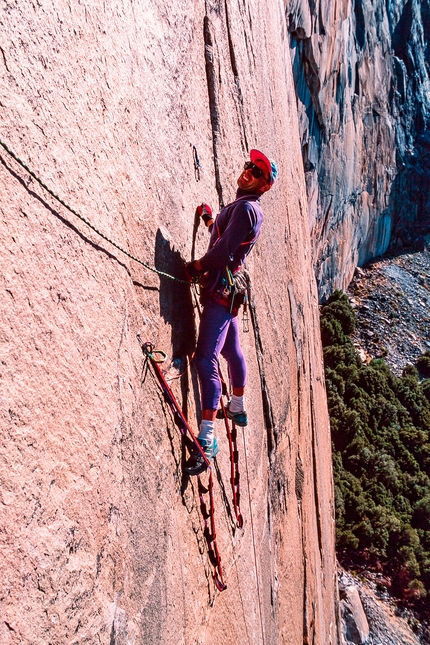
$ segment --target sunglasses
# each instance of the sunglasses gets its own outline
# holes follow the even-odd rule
[[[264,174],[264,173],[260,168],[250,161],[247,161],[244,165],[244,170],[246,170],[250,169],[252,174],[254,178],[259,178],[265,175]]]

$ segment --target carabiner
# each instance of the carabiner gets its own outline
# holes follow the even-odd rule
[[[153,362],[158,363],[162,363],[166,361],[167,355],[164,351],[160,350],[158,350],[154,348],[152,351],[149,355],[149,356]]]
[[[153,362],[158,363],[162,363],[167,359],[167,355],[164,351],[155,349],[154,345],[150,342],[142,343],[140,336],[138,333],[137,337],[140,344],[141,344],[142,350],[146,356],[150,358]]]

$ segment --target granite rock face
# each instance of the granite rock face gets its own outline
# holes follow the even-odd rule
[[[364,645],[368,640],[370,631],[368,621],[366,617],[360,597],[359,591],[356,585],[352,584],[345,584],[341,577],[339,587],[341,612],[342,620],[342,631],[345,642],[349,644]]]
[[[286,0],[286,8],[298,105],[302,151],[306,179],[315,263],[320,295],[323,299],[336,288],[346,288],[356,267],[385,252],[390,243],[399,246],[410,243],[429,226],[428,181],[428,136],[426,132],[430,111],[428,39],[430,27],[428,0],[396,0],[386,3],[381,0],[345,0],[341,2],[298,0]]]
[[[372,581],[364,582],[346,571],[339,569],[339,590],[341,599],[343,641],[344,645],[418,645],[422,642],[417,634],[413,630],[405,617],[399,616],[398,607],[387,594],[378,589],[378,577]],[[379,588],[381,584],[379,580]]]
[[[372,262],[364,269],[358,269],[349,287],[349,295],[357,315],[358,323],[354,338],[363,360],[367,362],[374,358],[384,358],[396,376],[401,376],[406,365],[415,363],[419,356],[430,350],[430,240],[427,238],[427,249],[423,252],[399,254],[392,258],[381,258]]]
[[[196,484],[181,477],[185,447],[151,371],[147,371],[137,335],[168,353],[166,367],[171,386],[196,429],[198,397],[195,371],[190,361],[195,342],[197,315],[188,286],[159,277],[113,247],[41,188],[2,148],[0,152],[1,318],[1,417],[0,643],[7,645],[45,645],[49,643],[153,644],[336,645],[339,640],[330,441],[305,186],[284,7],[282,2],[230,0],[204,3],[110,0],[94,7],[86,2],[3,2],[0,41],[0,95],[1,137],[50,187],[108,237],[158,269],[178,276],[183,260],[202,255],[207,245],[207,233],[194,225],[194,209],[204,200],[216,207],[234,198],[236,179],[250,147],[260,147],[280,163],[280,180],[262,200],[267,221],[249,264],[253,287],[251,332],[242,336],[249,369],[248,396],[249,428],[239,436],[243,530],[237,529],[231,515],[230,466],[222,422],[216,422],[221,449],[215,474],[217,538],[228,590],[218,593],[213,582]]]

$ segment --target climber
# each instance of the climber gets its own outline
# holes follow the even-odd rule
[[[222,391],[218,363],[219,353],[226,359],[233,392],[226,409],[227,416],[238,426],[246,426],[248,422],[244,401],[246,378],[246,364],[240,345],[237,317],[238,309],[236,301],[231,302],[231,291],[229,284],[239,274],[246,257],[257,240],[263,220],[263,214],[260,204],[260,196],[271,188],[278,174],[277,165],[258,150],[253,149],[237,181],[238,188],[235,201],[223,208],[214,220],[210,206],[203,204],[196,209],[210,232],[209,249],[203,257],[186,265],[186,275],[190,281],[199,281],[201,285],[201,300],[203,307],[195,356],[195,361],[200,383],[202,416],[198,439],[209,461],[218,453],[218,444],[214,434],[214,424]],[[185,471],[190,475],[199,475],[207,466],[202,456],[196,450],[185,466]]]

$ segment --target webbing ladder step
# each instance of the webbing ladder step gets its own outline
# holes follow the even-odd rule
[[[217,545],[216,539],[215,516],[213,490],[213,476],[211,465],[190,426],[182,410],[164,376],[160,366],[166,359],[166,354],[160,350],[156,350],[150,342],[143,343],[139,335],[137,337],[146,358],[151,364],[163,393],[164,398],[170,407],[175,423],[183,435],[184,439],[191,437],[194,447],[201,453],[207,465],[209,473],[209,485],[206,489],[198,475],[198,488],[200,503],[200,507],[205,527],[203,532],[208,546],[208,552],[209,558],[214,569],[213,574],[215,584],[219,591],[224,591],[227,587],[224,581],[221,563],[221,559]],[[204,499],[204,495],[209,493],[209,511]]]

